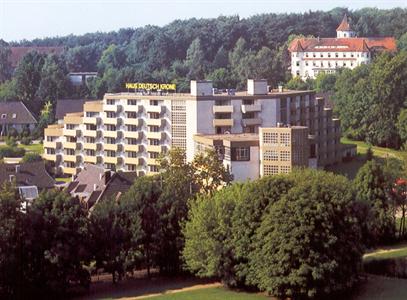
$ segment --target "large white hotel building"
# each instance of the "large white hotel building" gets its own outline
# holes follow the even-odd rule
[[[50,125],[45,129],[44,158],[54,162],[57,172],[68,174],[77,174],[83,167],[85,163],[92,163],[112,170],[137,171],[139,176],[160,172],[157,161],[158,156],[173,147],[178,147],[186,150],[187,160],[191,161],[196,153],[208,148],[216,149],[220,157],[237,180],[253,179],[263,175],[289,172],[296,165],[301,166],[322,167],[342,160],[342,150],[339,142],[340,136],[339,120],[332,118],[332,109],[325,107],[323,98],[316,97],[314,91],[287,91],[269,90],[266,80],[248,80],[248,91],[232,94],[214,94],[212,83],[208,81],[191,81],[191,90],[189,94],[168,94],[139,92],[129,93],[107,94],[99,101],[84,102],[83,112],[65,115],[63,124]]]
[[[345,14],[341,23],[336,30],[337,34],[337,38],[296,38],[290,43],[289,50],[291,54],[291,72],[293,76],[298,76],[304,80],[308,78],[316,78],[319,73],[335,73],[338,68],[348,68],[352,69],[363,64],[370,63],[373,57],[376,52],[387,51],[393,52],[397,50],[395,38],[391,37],[357,37],[355,32],[351,27]]]

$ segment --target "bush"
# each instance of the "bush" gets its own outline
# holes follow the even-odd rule
[[[21,144],[25,145],[29,145],[33,142],[32,141],[30,137],[23,136],[25,137],[22,137],[20,143],[21,141]]]
[[[5,147],[1,147],[0,150],[0,159],[4,158],[5,157],[23,157],[25,154],[25,149],[21,148],[7,146]]]
[[[27,163],[25,162],[30,162],[43,161],[42,156],[37,153],[26,153],[22,159],[22,162]]]
[[[11,136],[7,136],[5,140],[7,146],[12,147],[17,147],[17,141],[15,137]]]

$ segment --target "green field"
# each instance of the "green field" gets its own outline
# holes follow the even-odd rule
[[[395,245],[388,247],[384,247],[383,249],[379,249],[364,255],[364,260],[379,259],[398,258],[403,257],[407,257],[407,243],[403,243],[401,244]]]
[[[33,144],[27,145],[19,144],[18,146],[19,148],[23,148],[28,152],[32,152],[40,154],[43,154],[43,144],[37,143],[39,144]]]
[[[191,291],[180,292],[152,297],[147,299],[162,300],[193,300],[197,299],[202,300],[248,300],[273,299],[260,294],[241,292],[232,291],[222,287],[218,287],[216,288],[207,288],[199,289]]]
[[[358,155],[352,160],[348,162],[341,162],[341,163],[326,167],[326,170],[329,171],[346,176],[350,179],[354,179],[359,169],[363,166],[366,161],[366,153],[369,146],[367,143],[359,141],[350,140],[346,138],[342,138],[340,143],[347,144],[357,144],[357,151]],[[407,151],[400,151],[392,149],[380,147],[372,146],[372,150],[375,157],[383,159],[384,158],[393,158],[400,159],[407,158]]]

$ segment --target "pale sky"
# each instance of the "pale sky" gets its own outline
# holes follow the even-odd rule
[[[82,0],[0,0],[0,38],[9,41],[38,38],[50,36],[61,36],[71,34],[81,34],[89,32],[117,30],[121,28],[138,27],[149,24],[162,26],[176,19],[199,18],[210,18],[222,15],[238,15],[243,18],[262,13],[278,12],[302,12],[310,10],[329,10],[335,7],[347,7],[351,9],[356,9],[364,7],[392,8],[397,7],[407,7],[406,0],[301,0],[207,0]]]

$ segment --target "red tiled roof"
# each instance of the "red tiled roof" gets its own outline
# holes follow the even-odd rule
[[[58,55],[62,53],[64,49],[63,47],[38,47],[34,46],[32,47],[13,47],[9,48],[11,49],[10,61],[12,65],[12,67],[16,67],[18,64],[26,54],[32,51],[36,51],[42,54],[56,54]]]
[[[392,52],[397,50],[395,38],[391,37],[365,38],[359,38],[355,37],[353,38],[306,38],[294,39],[291,43],[288,50],[291,52],[296,52],[300,45],[304,52],[351,52],[349,51],[358,52],[366,52],[372,50],[388,51]]]
[[[351,31],[351,29],[350,24],[349,24],[347,15],[345,14],[340,24],[336,30],[337,31]]]

